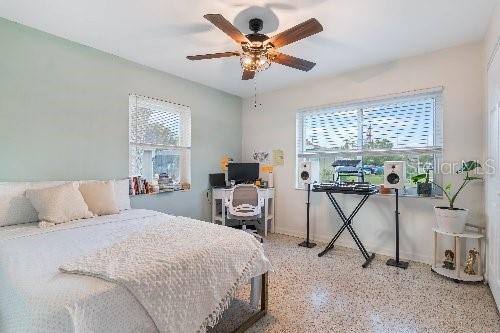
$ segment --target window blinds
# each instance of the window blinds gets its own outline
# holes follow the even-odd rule
[[[179,177],[189,182],[189,154],[191,147],[191,113],[189,107],[174,103],[137,95],[130,94],[129,99],[129,176],[144,175],[153,171],[150,160],[153,154],[168,152],[182,156],[179,163],[183,166]]]
[[[131,146],[139,147],[143,149],[187,149],[191,148],[191,113],[189,107],[174,103],[151,98],[137,95],[129,95],[129,142]]]
[[[440,153],[442,149],[441,112],[441,90],[434,91],[411,96],[407,95],[337,106],[333,106],[310,110],[305,110],[297,112],[297,149],[298,157],[311,157],[323,155],[386,155],[390,153],[412,153],[433,154]]]

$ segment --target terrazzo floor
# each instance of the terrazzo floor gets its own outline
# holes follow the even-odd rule
[[[269,313],[247,332],[371,332],[375,333],[390,332],[467,332],[500,333],[500,317],[488,287],[482,284],[458,284],[431,272],[428,265],[411,262],[409,270],[402,270],[384,265],[388,257],[378,255],[369,267],[365,269],[361,268],[362,256],[358,251],[341,247],[336,247],[320,259],[317,255],[324,247],[323,243],[312,249],[298,247],[299,239],[282,235],[272,234],[266,238],[264,245],[267,254],[273,264],[274,272],[269,275]],[[248,300],[249,288],[245,287],[238,291],[238,295],[215,328],[210,330],[211,333],[230,332],[250,314],[252,310],[248,304],[241,300]]]

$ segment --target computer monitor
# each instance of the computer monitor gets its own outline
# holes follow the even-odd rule
[[[214,174],[209,174],[209,182],[210,186],[216,188],[225,187],[226,185],[225,178],[225,174],[223,173],[218,173]]]
[[[259,178],[259,163],[228,163],[228,180],[230,181],[234,180],[237,183],[251,183]]]

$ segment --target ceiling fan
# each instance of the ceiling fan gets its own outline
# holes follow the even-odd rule
[[[315,17],[308,20],[276,35],[272,37],[259,33],[263,27],[263,20],[256,18],[249,20],[249,29],[254,32],[246,36],[220,14],[207,14],[203,16],[218,28],[224,32],[241,46],[241,51],[233,51],[209,54],[190,56],[186,58],[190,60],[196,60],[220,58],[236,56],[240,56],[240,62],[243,69],[242,80],[246,80],[253,79],[257,71],[262,71],[270,67],[273,62],[304,71],[310,71],[315,65],[315,63],[278,52],[279,48],[320,32],[324,29]]]

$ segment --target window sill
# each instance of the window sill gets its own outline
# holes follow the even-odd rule
[[[178,190],[174,190],[162,191],[153,193],[149,193],[130,195],[129,193],[129,197],[131,198],[136,197],[149,196],[160,195],[168,193],[183,192],[189,192],[192,190],[190,189],[184,190],[180,189]]]
[[[399,197],[402,198],[407,198],[426,199],[432,199],[436,200],[443,199],[443,196],[435,196],[437,195],[427,197],[415,195],[413,194],[400,194]],[[374,196],[381,197],[395,197],[395,193],[384,194],[378,193]]]

